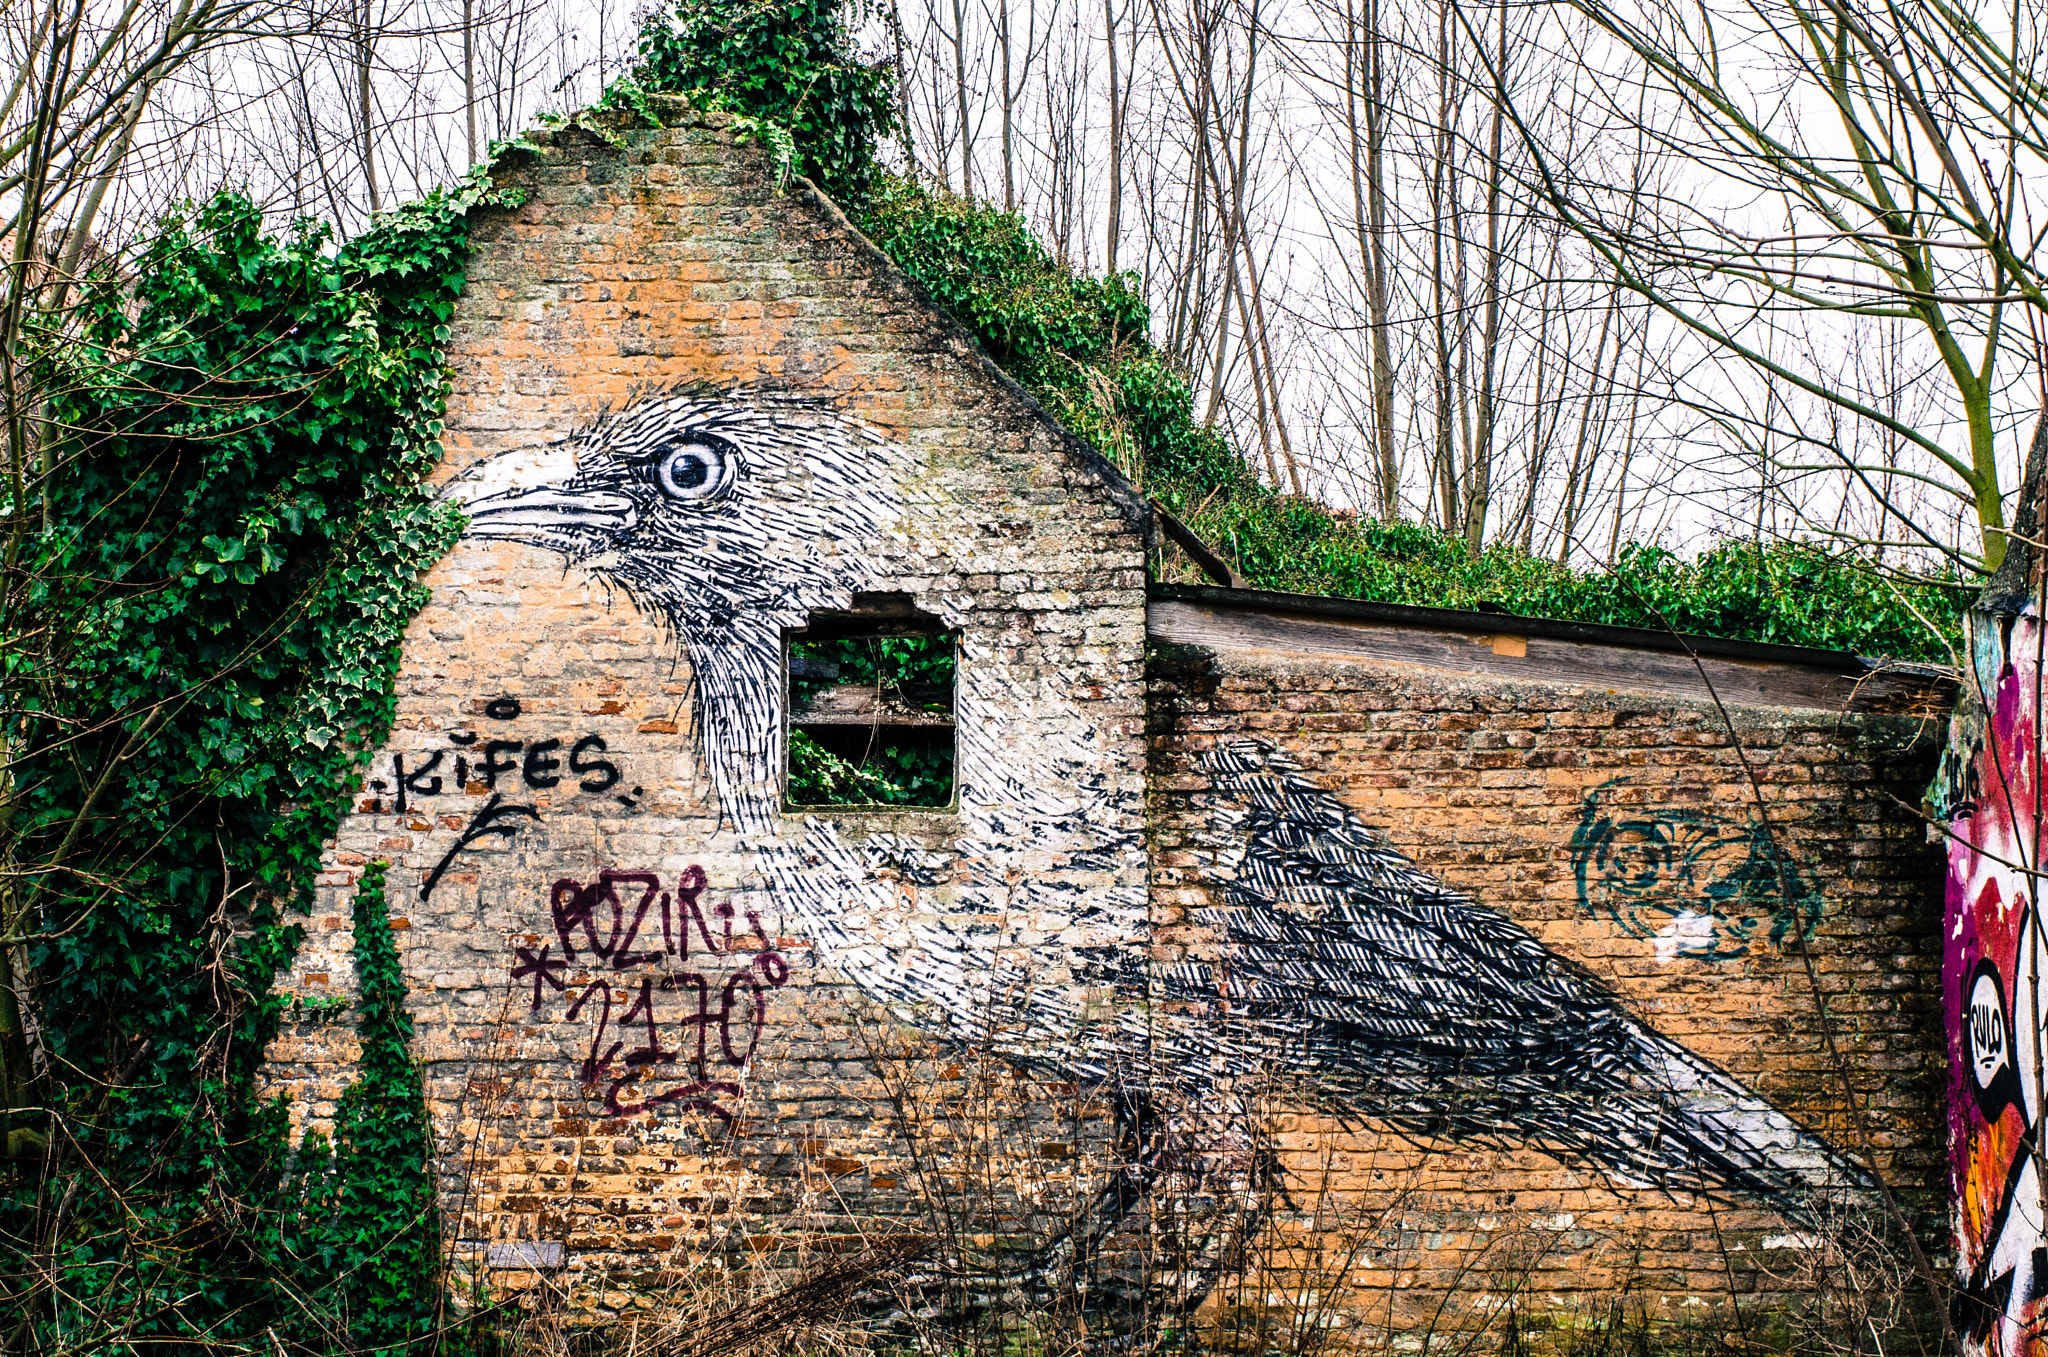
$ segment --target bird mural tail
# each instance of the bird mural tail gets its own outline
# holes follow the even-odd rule
[[[1214,792],[1217,904],[1201,918],[1217,940],[1212,959],[1181,964],[1166,976],[1169,997],[1218,1020],[1177,1030],[1191,1057],[1223,1061],[1243,1071],[1283,1069],[1349,1114],[1376,1121],[1414,1139],[1506,1148],[1536,1147],[1563,1160],[1598,1167],[1625,1183],[1668,1191],[1699,1191],[1750,1198],[1802,1226],[1819,1224],[1843,1205],[1869,1204],[1878,1188],[1871,1176],[1725,1071],[1637,1020],[1601,982],[1508,918],[1473,902],[1423,871],[1277,751],[1253,741],[1220,745],[1205,760]]]
[[[1635,1063],[1649,1074],[1644,1092],[1655,1104],[1655,1121],[1646,1143],[1619,1145],[1606,1158],[1617,1173],[1669,1189],[1726,1190],[1769,1206],[1789,1221],[1808,1227],[1824,1226],[1845,1210],[1873,1208],[1881,1203],[1880,1186],[1870,1174],[1752,1090],[1670,1039],[1638,1027]]]

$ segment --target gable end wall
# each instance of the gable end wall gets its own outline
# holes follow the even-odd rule
[[[765,154],[705,116],[625,133],[621,150],[575,128],[554,133],[506,176],[531,196],[518,210],[478,214],[467,283],[453,320],[443,484],[487,463],[504,466],[673,392],[751,407],[796,401],[777,473],[749,514],[791,518],[764,550],[725,561],[734,590],[800,556],[830,587],[796,589],[763,615],[784,626],[805,607],[846,605],[853,588],[906,593],[959,634],[960,806],[948,814],[823,817],[777,813],[766,827],[735,826],[702,756],[698,663],[721,663],[717,637],[697,636],[593,565],[532,544],[467,537],[426,575],[433,594],[404,643],[396,722],[330,848],[289,990],[309,1002],[353,997],[349,901],[364,864],[384,858],[451,1217],[448,1234],[469,1261],[562,1258],[572,1278],[648,1268],[731,1233],[734,1201],[790,1200],[790,1165],[810,1153],[864,1157],[878,1130],[880,1090],[862,1065],[888,1004],[937,1030],[965,1019],[923,1012],[977,966],[883,982],[913,928],[956,940],[993,930],[1049,985],[1067,965],[1045,908],[1086,915],[1079,933],[1107,942],[1142,925],[1145,513],[1116,471],[1063,431],[813,191],[776,192]],[[326,1129],[357,1054],[349,1012],[313,1002],[272,1047],[269,1072],[301,1131]],[[771,858],[786,872],[841,873],[810,889],[873,902],[872,948],[823,946],[768,879]],[[659,888],[631,948],[612,935],[609,897],[593,926],[567,925],[576,958],[564,965],[561,914],[607,870],[647,874]],[[837,501],[802,450],[826,426],[858,446],[872,520],[836,540]],[[1038,824],[1037,830],[989,844],[991,825]],[[666,1063],[630,1068],[625,1057],[652,1047]],[[642,885],[617,883],[630,915]],[[903,1196],[882,1174],[884,1210]]]

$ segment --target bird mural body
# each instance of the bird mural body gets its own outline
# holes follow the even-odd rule
[[[1280,1080],[1319,1105],[1423,1141],[1539,1150],[1633,1186],[1746,1198],[1800,1223],[1874,1190],[1869,1176],[1738,1080],[1637,1020],[1609,989],[1519,925],[1425,873],[1278,750],[1253,740],[1224,741],[1205,755],[1209,817],[1200,839],[1209,901],[1184,922],[1194,942],[1173,961],[1157,961],[1143,884],[1078,889],[1077,877],[1109,878],[1146,849],[1139,823],[1072,734],[1041,742],[1026,762],[997,742],[1011,693],[984,675],[985,654],[962,642],[957,695],[960,835],[940,847],[883,833],[848,842],[828,814],[781,814],[782,633],[887,583],[884,548],[901,545],[911,453],[823,402],[739,389],[649,397],[554,444],[486,458],[449,484],[476,538],[539,545],[622,590],[667,627],[693,675],[695,724],[723,820],[820,957],[907,1024],[963,1048],[989,1045],[1017,1065],[1107,1090],[1137,1135],[1163,1101],[1241,1105],[1243,1090]],[[1004,867],[1015,847],[1048,839],[1066,844],[1063,873],[1035,874]],[[1115,1190],[1126,1207],[1147,1187],[1142,1163]],[[1083,729],[1087,723],[1047,720],[1038,694],[1041,729]]]
[[[1624,1183],[1665,1189],[1737,1193],[1801,1220],[1875,1185],[1821,1140],[1724,1072],[1641,1023],[1585,969],[1546,948],[1531,932],[1425,873],[1277,750],[1243,739],[1222,745],[1205,762],[1223,801],[1208,832],[1219,846],[1219,903],[1208,912],[1219,941],[1217,961],[1162,969],[1153,987],[1168,998],[1227,1005],[1224,1022],[1192,1025],[1181,1039],[1197,1053],[1229,1043],[1234,1064],[1298,1069],[1323,1100],[1419,1137],[1497,1148],[1535,1146],[1568,1162],[1600,1166]]]

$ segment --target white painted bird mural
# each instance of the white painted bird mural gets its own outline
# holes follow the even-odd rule
[[[1214,943],[1192,959],[1154,964],[1143,887],[1079,892],[1059,881],[1018,880],[988,867],[1000,847],[1057,832],[1104,872],[1146,849],[1110,786],[1081,775],[1079,751],[1045,750],[1043,768],[1017,764],[989,736],[1013,700],[962,648],[959,692],[959,837],[940,848],[883,834],[849,843],[826,814],[788,831],[779,808],[784,632],[864,591],[890,588],[872,551],[898,518],[911,455],[856,419],[816,400],[739,390],[653,395],[556,442],[486,458],[448,486],[469,515],[469,536],[537,545],[624,592],[667,627],[694,677],[696,729],[725,822],[771,883],[788,924],[872,999],[936,1038],[968,1045],[996,1031],[1008,1060],[1105,1090],[1141,1139],[1160,1093],[1212,1103],[1237,1083],[1276,1076],[1307,1099],[1412,1136],[1490,1147],[1531,1147],[1635,1185],[1744,1198],[1801,1222],[1873,1190],[1865,1172],[1729,1074],[1638,1020],[1612,991],[1515,922],[1425,873],[1278,750],[1250,739],[1222,743],[1206,756],[1212,812],[1203,834],[1210,903],[1195,922]],[[948,912],[904,912],[899,882],[949,883]],[[1111,1193],[1125,1210],[1144,1196],[1152,1171],[1140,1156]],[[1006,1006],[1003,1024],[987,1022],[991,1002]],[[1139,1001],[1101,1006],[1102,993]]]

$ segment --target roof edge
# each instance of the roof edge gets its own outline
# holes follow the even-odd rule
[[[931,298],[924,288],[855,225],[840,205],[809,179],[796,174],[790,181],[792,190],[799,190],[829,223],[846,232],[856,251],[885,273],[927,312],[931,323],[951,340],[958,355],[975,365],[1008,396],[1052,432],[1072,461],[1101,477],[1109,496],[1131,521],[1142,528],[1148,550],[1156,546],[1157,532],[1152,502],[1119,467],[1087,441],[1066,427],[1031,393],[995,362],[971,330]]]
[[[1050,431],[1073,462],[1100,477],[1111,501],[1142,531],[1148,551],[1156,547],[1159,535],[1152,502],[1116,464],[1064,425],[1041,402],[994,361],[970,329],[933,300],[917,282],[851,221],[842,207],[809,178],[791,174],[784,194],[805,199],[833,226],[845,232],[855,251],[898,286],[926,313],[931,324],[949,340],[956,354],[974,365],[1023,410]],[[598,127],[615,134],[693,129],[717,132],[730,150],[766,159],[770,152],[743,136],[732,113],[695,110],[681,94],[649,94],[646,99],[660,126],[648,127],[630,110],[586,110],[583,116],[558,127],[532,130],[530,143],[510,149],[543,155],[556,137],[579,134],[607,146],[615,154],[626,154],[629,148],[605,138]]]
[[[1513,634],[1629,649],[1649,650],[1731,660],[1795,665],[1828,671],[1857,678],[1877,670],[1924,672],[1929,679],[1947,675],[1944,668],[1820,648],[1727,640],[1675,632],[1500,613],[1424,607],[1339,597],[1274,591],[1154,583],[1147,593],[1152,599],[1198,603],[1237,611],[1273,613],[1448,631]]]

